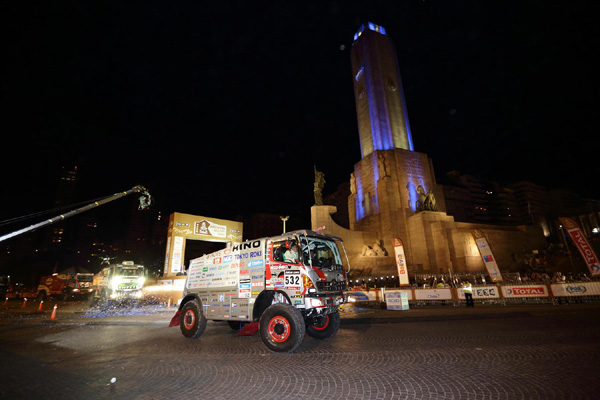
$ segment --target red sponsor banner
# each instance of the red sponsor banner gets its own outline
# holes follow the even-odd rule
[[[569,218],[561,217],[559,220],[569,235],[576,245],[580,253],[585,261],[592,276],[600,276],[600,262],[598,258],[590,245],[575,221]]]
[[[535,297],[548,297],[549,293],[547,287],[544,285],[520,286],[515,286],[510,285],[506,286],[502,286],[501,289],[505,298],[512,298]]]

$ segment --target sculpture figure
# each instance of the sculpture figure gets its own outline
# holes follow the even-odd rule
[[[322,190],[325,184],[324,173],[317,170],[315,165],[314,168],[315,178],[314,187],[314,191],[315,205],[319,206],[323,205],[322,196]]]
[[[418,212],[423,211],[437,211],[437,207],[435,198],[434,194],[430,191],[426,193],[424,188],[420,184],[417,189],[418,198],[416,202],[416,209]]]

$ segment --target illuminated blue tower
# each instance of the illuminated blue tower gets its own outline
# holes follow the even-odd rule
[[[409,122],[395,47],[384,28],[378,25],[369,22],[360,27],[355,36],[351,51],[351,60],[361,151],[363,159],[376,150],[389,150],[397,148],[414,151]]]
[[[384,27],[369,22],[361,26],[355,35],[351,55],[352,74],[361,149],[361,160],[355,164],[351,180],[351,194],[348,201],[349,208],[350,230],[368,232],[380,239],[386,247],[393,237],[401,238],[405,243],[407,259],[410,264],[436,267],[440,263],[430,258],[442,253],[428,251],[434,245],[424,239],[423,218],[441,218],[442,213],[425,215],[417,212],[417,203],[421,199],[419,191],[432,192],[438,201],[438,209],[443,212],[445,208],[441,187],[436,184],[432,162],[426,154],[414,151],[412,138],[395,48]]]

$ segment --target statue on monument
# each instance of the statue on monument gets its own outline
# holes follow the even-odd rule
[[[356,194],[357,192],[356,182],[356,178],[354,173],[355,172],[351,173],[350,184],[350,188],[351,194]]]
[[[383,152],[379,152],[377,153],[378,159],[378,164],[380,176],[381,178],[389,176],[387,170],[385,153]]]
[[[376,241],[373,245],[372,247],[365,244],[362,249],[361,254],[362,256],[373,257],[381,257],[386,256],[388,255],[386,250],[380,245],[381,241]]]
[[[314,187],[314,191],[315,205],[319,206],[323,205],[322,196],[322,190],[325,184],[324,173],[317,170],[315,165],[314,168],[315,178]]]
[[[434,194],[430,191],[426,193],[424,188],[420,184],[417,188],[418,198],[416,202],[416,209],[418,212],[423,211],[437,211],[437,207],[435,198]]]

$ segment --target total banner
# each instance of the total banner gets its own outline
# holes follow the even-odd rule
[[[402,240],[398,238],[392,237],[391,239],[394,250],[398,273],[400,287],[401,286],[409,285],[409,280],[405,254],[404,252]]]
[[[492,253],[492,251],[483,232],[478,229],[470,229],[480,253],[483,260],[488,273],[492,282],[502,282],[503,279],[498,266]]]
[[[562,217],[559,220],[574,242],[586,263],[591,275],[594,276],[600,276],[600,261],[577,224],[573,219]]]
[[[519,298],[542,297],[549,297],[549,293],[547,285],[509,285],[507,286],[501,286],[503,297],[508,298]]]

